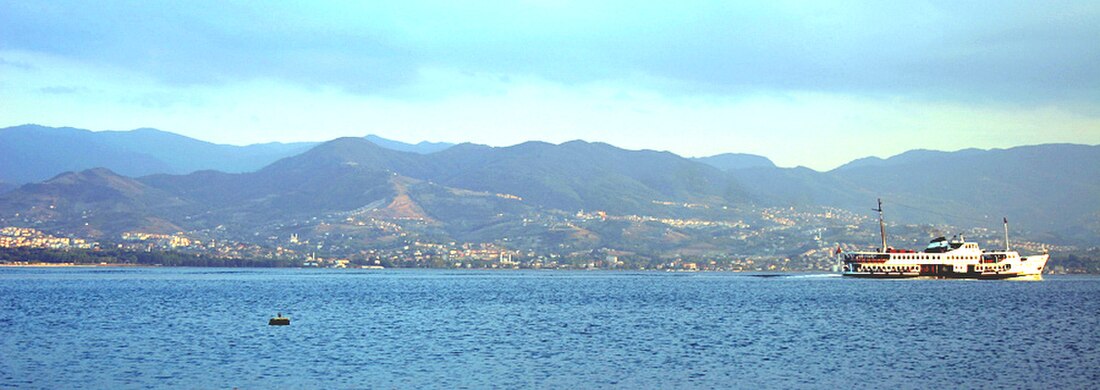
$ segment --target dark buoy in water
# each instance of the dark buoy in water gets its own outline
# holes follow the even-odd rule
[[[282,316],[281,311],[277,316],[269,320],[269,326],[277,326],[290,325],[290,318]]]

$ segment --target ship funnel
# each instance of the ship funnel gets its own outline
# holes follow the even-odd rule
[[[1009,248],[1009,244],[1008,227],[1007,217],[1004,217],[1003,220],[1004,226],[1005,246],[1005,250],[1006,252],[1010,250]]]

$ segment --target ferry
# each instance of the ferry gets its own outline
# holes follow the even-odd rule
[[[1004,219],[1006,245],[1004,250],[981,250],[976,242],[968,242],[960,235],[952,238],[940,237],[933,239],[923,251],[897,249],[886,246],[886,234],[882,211],[882,202],[879,198],[878,208],[873,210],[879,212],[880,231],[882,240],[880,250],[872,252],[855,252],[845,253],[838,250],[838,255],[842,263],[841,272],[843,276],[870,278],[917,278],[1010,279],[1041,280],[1042,272],[1049,258],[1049,254],[1022,256],[1008,247],[1008,221]]]

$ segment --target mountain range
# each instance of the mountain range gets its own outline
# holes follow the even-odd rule
[[[393,220],[422,225],[424,234],[443,239],[557,241],[619,239],[645,246],[655,242],[674,242],[684,247],[716,246],[705,234],[641,225],[607,225],[598,230],[558,223],[542,217],[586,210],[610,214],[710,220],[748,220],[765,207],[833,207],[865,215],[877,197],[886,200],[891,221],[990,227],[1007,214],[1035,236],[1055,242],[1096,244],[1100,226],[1100,146],[1053,144],[990,150],[970,149],[954,152],[916,150],[886,159],[861,159],[824,173],[805,168],[778,168],[764,157],[732,154],[690,160],[668,152],[624,150],[607,144],[573,141],[557,145],[535,141],[502,148],[471,144],[401,144],[375,137],[343,138],[316,144],[265,144],[242,147],[217,145],[151,129],[122,132],[92,132],[76,129],[22,126],[0,130],[0,171],[7,183],[26,184],[0,195],[0,221],[95,237],[110,237],[126,231],[164,232],[226,230],[238,237],[282,233],[308,225],[314,235],[336,232],[367,241],[378,238],[376,230],[317,222],[318,217],[359,221]]]
[[[65,127],[58,128],[33,125],[24,125],[0,129],[0,183],[21,184],[46,180],[60,173],[102,167],[127,176],[135,177],[161,173],[184,174],[202,170],[215,170],[232,173],[255,171],[280,159],[299,154],[320,144],[319,142],[269,143],[240,146],[211,143],[160,130],[145,128],[127,131],[94,131]],[[419,153],[428,153],[445,149],[453,144],[423,142],[416,144],[408,144],[369,135],[365,139],[391,149]]]
[[[692,160],[704,163],[726,171],[750,168],[774,168],[775,166],[771,160],[765,157],[756,155],[739,153],[724,153],[722,154],[705,157],[692,158]]]

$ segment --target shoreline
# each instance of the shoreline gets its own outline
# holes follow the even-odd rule
[[[422,268],[415,267],[405,268],[333,268],[311,267],[230,267],[208,266],[173,266],[138,264],[101,263],[97,264],[12,262],[14,263],[0,263],[0,268],[208,268],[212,269],[231,268],[250,268],[265,269],[272,268],[285,269],[350,270],[358,271],[407,270],[424,269],[458,271],[501,271],[505,272],[514,271],[561,271],[584,272],[598,271],[619,272],[643,272],[697,274],[737,274],[778,276],[785,275],[834,274],[834,272],[822,270],[763,271],[747,270],[739,271],[717,270],[699,270],[695,271],[683,270],[662,270],[650,269],[642,270],[620,269],[554,269],[544,268],[540,269],[530,268]],[[1058,275],[1100,275],[1091,273],[1044,273],[1043,276]]]
[[[0,263],[0,267],[48,267],[52,268],[71,267],[83,268],[102,267],[161,267],[156,265],[132,264],[113,264],[109,263],[91,264],[63,263],[49,263],[39,262],[35,263],[25,262],[15,262],[13,263]]]

